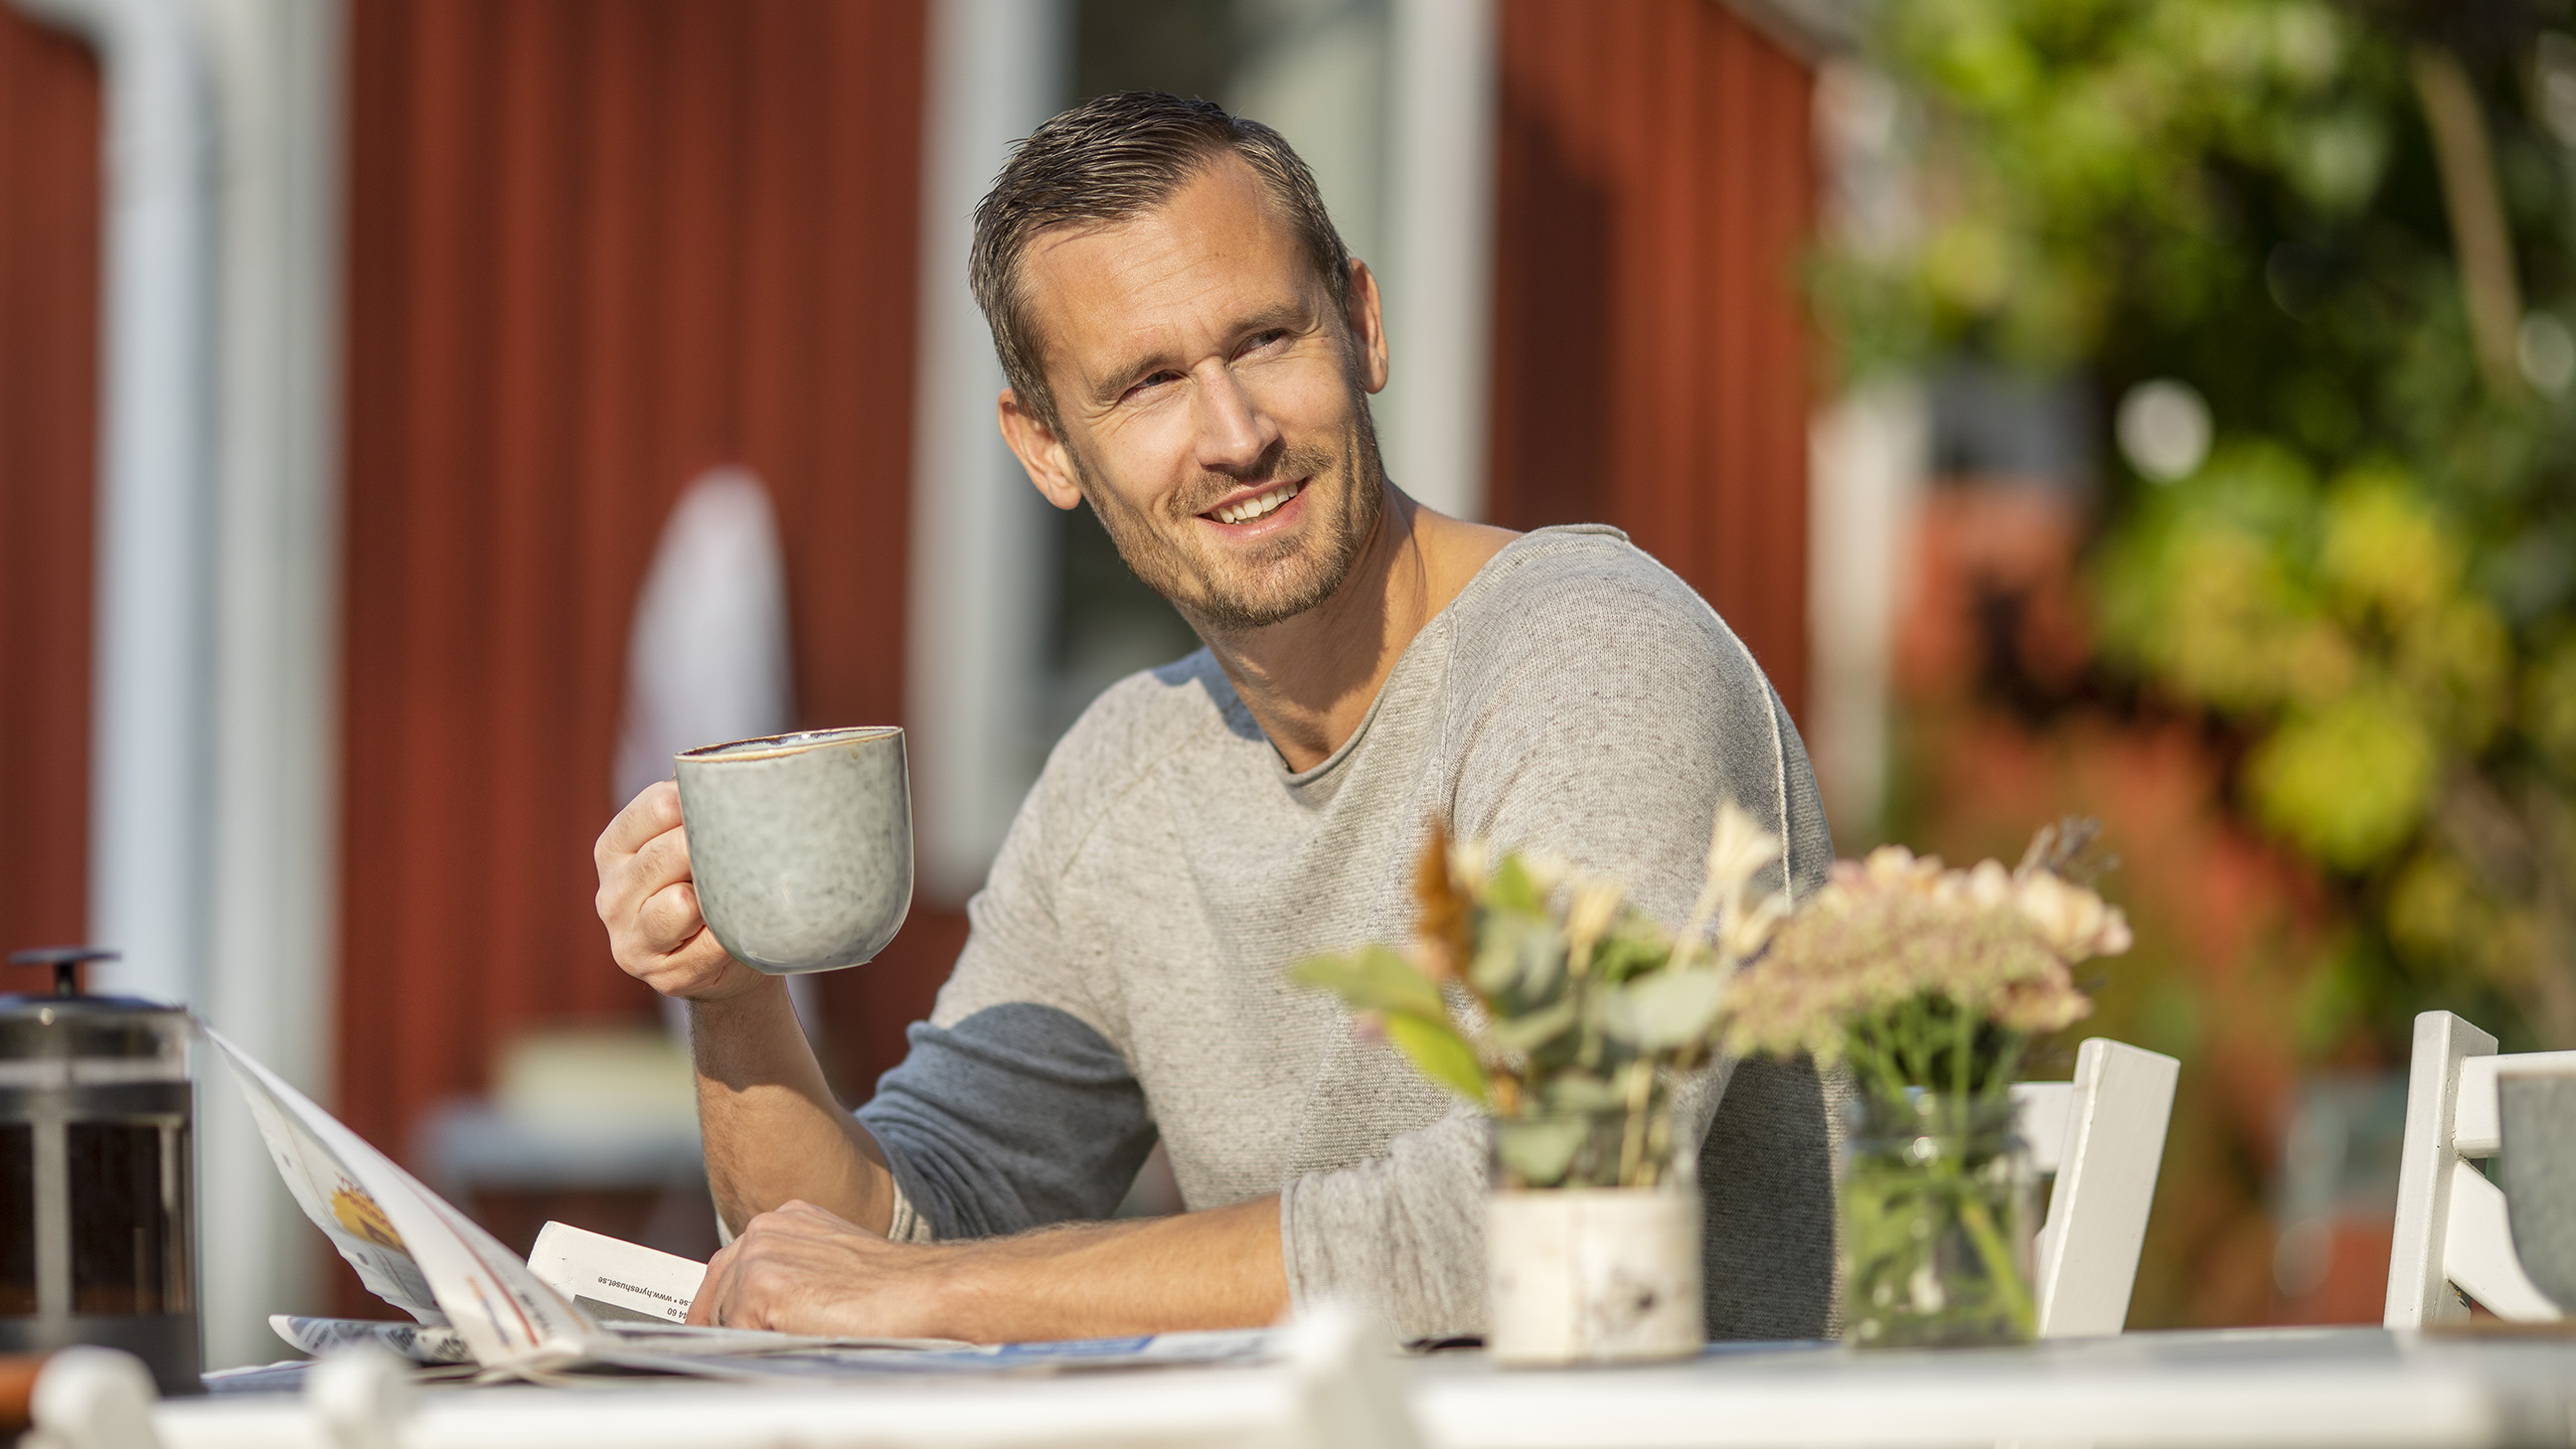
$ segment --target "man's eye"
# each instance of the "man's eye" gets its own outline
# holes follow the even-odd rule
[[[1178,381],[1181,375],[1176,371],[1164,370],[1148,376],[1138,381],[1129,391],[1129,396],[1133,396],[1168,383]]]
[[[1287,329],[1282,328],[1266,330],[1248,339],[1242,350],[1247,353],[1273,345],[1285,339],[1288,335]]]

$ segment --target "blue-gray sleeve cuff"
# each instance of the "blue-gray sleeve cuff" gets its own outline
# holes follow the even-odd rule
[[[945,1028],[919,1022],[909,1029],[907,1058],[879,1080],[877,1094],[857,1114],[884,1151],[907,1208],[940,1240],[997,1236],[1058,1222],[1102,1219],[1116,1209],[1156,1137],[1142,1090],[1120,1053],[1095,1030],[1063,1010],[1027,1002],[986,1007]]]

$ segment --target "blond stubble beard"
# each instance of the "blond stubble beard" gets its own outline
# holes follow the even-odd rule
[[[1079,487],[1128,567],[1143,582],[1200,626],[1227,633],[1258,629],[1293,618],[1320,605],[1341,588],[1383,512],[1384,475],[1365,395],[1354,395],[1355,422],[1338,460],[1322,450],[1284,450],[1276,465],[1264,471],[1268,481],[1308,478],[1299,498],[1308,504],[1309,526],[1281,542],[1275,552],[1248,561],[1259,578],[1245,578],[1231,563],[1220,570],[1211,554],[1183,543],[1199,514],[1216,499],[1258,480],[1212,475],[1198,505],[1165,520],[1151,520],[1142,512],[1101,504],[1107,490],[1095,486],[1093,471],[1077,452],[1068,450]],[[1330,518],[1324,518],[1315,507],[1331,491],[1339,491]]]

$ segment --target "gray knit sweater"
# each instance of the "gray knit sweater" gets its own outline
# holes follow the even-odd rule
[[[1677,924],[1695,895],[1716,803],[1731,796],[1786,841],[1779,870],[1801,893],[1822,877],[1831,849],[1802,744],[1759,667],[1706,602],[1613,529],[1577,526],[1532,532],[1504,548],[1407,647],[1357,733],[1322,765],[1292,774],[1205,651],[1114,685],[1055,748],[969,913],[973,931],[929,1022],[912,1027],[909,1053],[858,1115],[887,1152],[901,1196],[896,1235],[922,1240],[978,1237],[1109,1214],[1159,1134],[1188,1207],[1203,1210],[1277,1192],[1291,1294],[1366,1297],[1408,1338],[1480,1332],[1484,1314],[1481,1226],[1488,1157],[1483,1124],[1382,1045],[1358,1038],[1336,1000],[1289,984],[1284,970],[1301,957],[1409,933],[1411,868],[1432,819],[1459,837],[1546,851],[1623,882],[1648,911]],[[1830,1166],[1821,1093],[1812,1073],[1755,1061],[1687,1096],[1690,1131],[1701,1131],[1711,1336],[1806,1336],[1827,1331],[1832,1275]]]

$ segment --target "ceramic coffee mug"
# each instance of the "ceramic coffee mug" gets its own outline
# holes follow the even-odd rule
[[[915,869],[904,736],[900,728],[873,727],[806,732],[703,747],[675,757],[676,776],[701,913],[719,941],[737,959],[766,973],[785,974],[828,970],[868,962],[892,939],[907,916]]]
[[[2506,1068],[2498,1077],[2501,1172],[2514,1250],[2530,1280],[2564,1312],[2576,1315],[2576,1071],[2514,1072]]]

